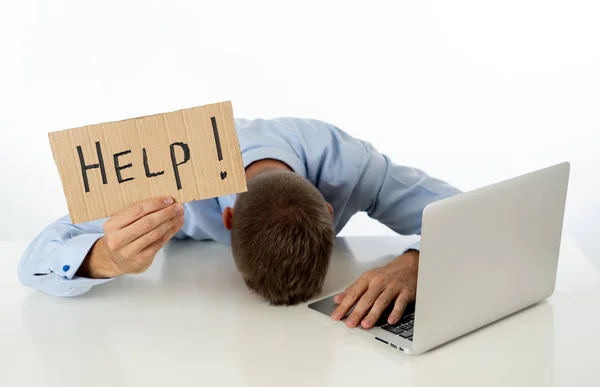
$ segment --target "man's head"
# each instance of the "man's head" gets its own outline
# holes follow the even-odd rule
[[[231,231],[232,250],[235,262],[248,287],[275,305],[291,305],[306,301],[320,292],[326,275],[334,242],[334,235],[331,206],[325,201],[321,194],[309,181],[293,172],[282,170],[266,170],[248,180],[248,191],[239,195],[235,205],[235,211],[228,209],[224,215],[224,223]]]

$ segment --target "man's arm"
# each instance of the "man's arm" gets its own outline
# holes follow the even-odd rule
[[[183,224],[183,207],[179,204],[173,204],[172,198],[158,198],[139,203],[107,220],[101,220],[74,225],[65,217],[46,228],[27,248],[21,260],[18,270],[19,278],[24,285],[58,296],[75,296],[86,292],[96,285],[106,282],[118,275],[143,272],[151,264],[157,251],[178,232]]]
[[[421,235],[423,209],[430,203],[459,194],[460,190],[441,180],[434,178],[415,168],[397,165],[386,156],[378,152],[369,144],[365,143],[368,153],[368,163],[356,187],[357,199],[369,216],[379,221],[398,233],[404,235]],[[339,305],[331,317],[336,320],[343,318],[356,303],[356,306],[346,321],[347,327],[354,327],[360,324],[365,328],[372,327],[389,304],[394,303],[394,308],[388,319],[388,323],[393,324],[399,321],[407,304],[415,300],[419,257],[419,243],[416,243],[388,265],[365,273],[353,284],[334,299]]]
[[[375,219],[384,224],[399,234],[404,235],[421,235],[422,215],[425,207],[430,203],[459,194],[460,190],[446,182],[430,176],[421,170],[412,167],[395,164],[388,156],[380,153],[367,143],[368,155],[368,160],[366,168],[358,183],[357,189],[365,194],[362,200],[363,208],[371,218]]]

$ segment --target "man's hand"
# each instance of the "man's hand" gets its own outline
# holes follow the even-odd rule
[[[346,321],[346,325],[352,328],[360,324],[365,328],[371,328],[390,304],[394,303],[393,310],[387,320],[388,324],[394,324],[399,321],[408,303],[415,301],[418,269],[419,252],[415,250],[409,250],[395,260],[383,267],[368,271],[342,293],[337,295],[334,300],[338,306],[331,316],[335,320],[341,320],[356,303],[356,306]]]
[[[163,197],[141,202],[115,215],[104,223],[104,236],[98,240],[91,250],[78,271],[77,275],[90,278],[110,278],[125,274],[135,274],[144,272],[151,264],[156,254],[182,227],[184,218],[184,210],[181,204],[174,204],[173,198]]]

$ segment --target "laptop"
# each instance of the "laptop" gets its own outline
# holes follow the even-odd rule
[[[373,328],[367,330],[360,327],[355,330],[371,335],[380,342],[409,354],[418,355],[462,336],[548,298],[554,291],[570,169],[570,163],[559,164],[429,204],[424,210],[422,220],[421,245],[416,301],[407,308],[398,324],[392,325],[386,323],[391,306]],[[336,306],[331,296],[307,305],[314,310],[330,317]]]

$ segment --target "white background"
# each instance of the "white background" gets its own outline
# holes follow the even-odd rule
[[[301,116],[326,120],[371,143],[398,162],[418,167],[467,190],[568,159],[573,163],[565,229],[593,261],[600,267],[600,3],[596,0],[414,1],[122,1],[46,1],[3,1],[0,12],[0,239],[31,239],[46,225],[66,213],[66,206],[47,138],[50,131],[232,99],[237,117]],[[354,218],[343,234],[381,234],[389,231],[364,216]]]

